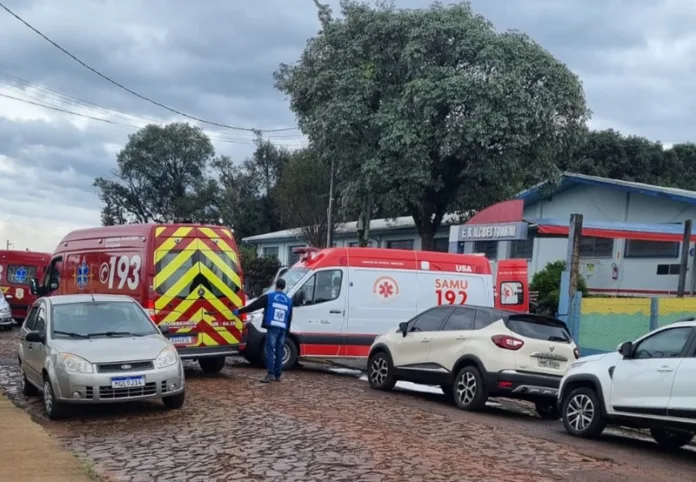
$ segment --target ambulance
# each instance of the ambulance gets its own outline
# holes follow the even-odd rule
[[[189,224],[131,224],[133,225],[109,226],[73,231],[62,239],[55,251],[41,283],[36,278],[32,282],[32,290],[40,296],[86,293],[129,295],[146,308],[155,322],[177,348],[182,358],[197,359],[201,369],[207,372],[219,372],[224,366],[226,356],[238,355],[243,326],[242,320],[233,314],[233,310],[244,305],[243,276],[237,247],[232,231],[224,227]]]
[[[490,261],[482,255],[356,247],[323,249],[297,248],[302,258],[281,275],[286,283],[285,291],[293,298],[294,306],[291,331],[286,340],[283,358],[284,368],[291,368],[301,358],[316,360],[367,359],[371,344],[378,335],[396,328],[398,324],[433,306],[469,304],[522,312],[528,312],[528,273],[526,260],[502,260],[497,262],[495,277]],[[262,312],[258,311],[249,315],[241,348],[242,353],[252,364],[262,364],[265,332],[261,325]]]
[[[9,304],[13,319],[20,324],[27,315],[28,309],[33,303],[35,298],[30,289],[30,281],[44,271],[51,257],[51,253],[13,250],[0,250],[0,290]]]

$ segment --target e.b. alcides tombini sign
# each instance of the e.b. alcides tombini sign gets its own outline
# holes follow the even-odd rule
[[[485,224],[471,225],[465,225],[459,226],[459,241],[492,241],[521,240],[527,238],[528,226],[526,222],[518,222],[514,223]]]

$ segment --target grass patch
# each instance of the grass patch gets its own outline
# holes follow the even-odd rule
[[[102,480],[99,474],[95,468],[93,463],[89,461],[80,460],[82,468],[85,474],[90,480],[98,481]]]

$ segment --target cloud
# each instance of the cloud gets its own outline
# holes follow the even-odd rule
[[[265,0],[260,2],[165,0],[94,1],[4,0],[8,6],[48,36],[102,72],[138,92],[186,113],[234,126],[272,128],[294,126],[294,117],[281,93],[274,91],[272,73],[280,63],[296,61],[308,38],[319,29],[312,1]],[[91,184],[95,176],[108,175],[115,166],[115,155],[131,133],[151,120],[163,122],[177,119],[177,115],[130,95],[74,62],[9,15],[0,10],[0,93],[55,106],[111,121],[111,125],[0,97],[0,247],[9,239],[19,248],[52,250],[60,238],[72,228],[99,224],[99,204]],[[594,117],[591,126],[616,129],[670,143],[694,140],[696,88],[690,80],[696,72],[696,36],[691,28],[696,21],[696,4],[679,0],[585,0],[581,2],[560,2],[556,0],[473,0],[474,9],[490,19],[500,29],[516,29],[527,33],[581,76]],[[253,134],[210,127],[217,152],[240,160],[251,153]],[[276,142],[293,147],[303,142],[296,131],[276,134]],[[99,105],[88,108],[39,87],[43,86]],[[427,7],[429,0],[396,0],[397,7]],[[15,78],[31,81],[30,87]],[[100,106],[130,114],[119,114]]]

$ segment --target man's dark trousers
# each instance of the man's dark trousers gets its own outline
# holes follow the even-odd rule
[[[265,346],[265,364],[268,371],[268,376],[280,379],[282,371],[284,348],[284,344],[286,336],[286,330],[275,327],[269,327],[267,330]]]

